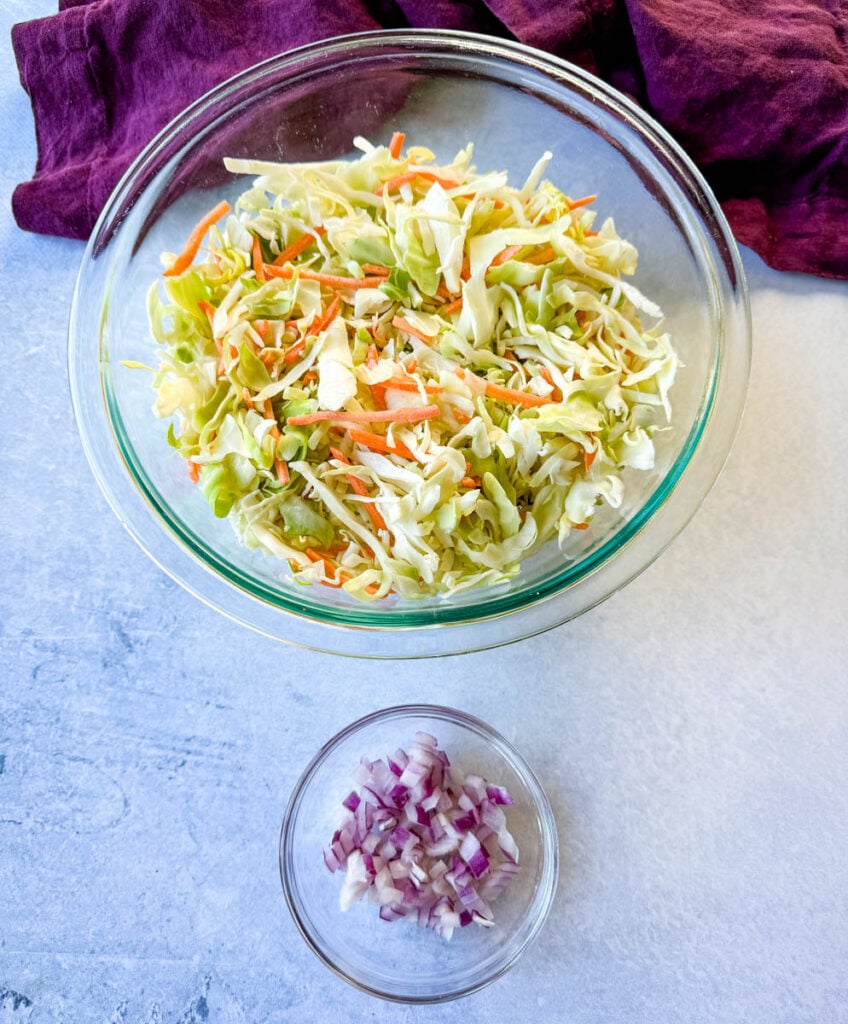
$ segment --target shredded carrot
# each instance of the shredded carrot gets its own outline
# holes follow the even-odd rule
[[[597,453],[593,450],[585,449],[584,447],[584,466],[586,471],[589,470],[594,461]]]
[[[242,387],[242,398],[245,404],[249,408],[253,408],[253,401],[249,389],[246,387]]]
[[[469,476],[465,476],[460,481],[460,486],[471,488],[478,488],[482,486],[480,478]]]
[[[599,235],[599,231],[590,230],[586,230],[584,233],[584,237],[588,238],[589,237],[596,237]]]
[[[333,299],[321,317],[310,326],[310,333],[317,335],[326,330],[335,318],[341,305],[341,297],[337,292]]]
[[[453,294],[448,289],[442,278],[440,280],[436,290],[436,294],[441,297],[447,299],[451,299]]]
[[[458,312],[463,307],[463,297],[461,296],[442,307],[439,311],[440,315],[453,314],[451,313]]]
[[[519,245],[511,245],[504,249],[494,257],[489,266],[498,266],[504,264],[519,252],[523,246]]]
[[[388,531],[387,525],[383,517],[372,500],[363,504],[374,526],[377,531],[383,530]],[[367,488],[363,482],[353,474],[346,474],[346,479],[356,494],[362,497],[368,497],[369,493]]]
[[[489,381],[485,381],[485,389],[488,396],[497,400],[527,407],[534,407],[551,403],[552,399],[501,386]]]
[[[303,376],[302,380],[304,384],[308,384],[318,379],[317,373],[313,370],[308,370]]]
[[[428,335],[416,328],[405,319],[396,315],[392,320],[392,325],[398,329],[416,337],[427,344],[432,344],[433,340],[433,336]]]
[[[269,325],[268,320],[261,319],[253,322],[253,327],[254,329],[260,337],[264,337],[267,332]]]
[[[375,344],[370,344],[366,352],[366,364],[369,369],[373,369],[377,364],[379,360],[379,353]]]
[[[466,424],[471,421],[471,417],[467,415],[463,412],[455,408],[451,410],[456,420],[462,424]]]
[[[315,235],[307,231],[297,240],[284,249],[273,261],[273,265],[278,267],[282,266],[287,262],[293,259],[316,241]],[[323,235],[326,230],[322,227],[314,229],[317,235]]]
[[[411,374],[415,372],[417,368],[417,360],[413,357],[412,357],[406,361],[405,366],[406,371]]]
[[[230,203],[223,201],[218,204],[198,222],[190,234],[185,247],[169,269],[165,271],[163,276],[169,277],[181,275],[192,263],[199,249],[207,230],[213,226],[216,222],[231,211]]]
[[[379,410],[387,410],[388,408],[385,397],[385,386],[382,384],[375,384],[371,386],[372,395],[376,405]]]
[[[442,178],[428,171],[422,170],[413,170],[386,180],[375,190],[377,195],[381,195],[385,189],[391,191],[417,179],[421,179],[440,184],[444,189],[452,189],[458,187],[461,183],[448,179]]]
[[[369,449],[386,454],[397,455],[413,461],[415,457],[410,449],[401,442],[395,441],[391,446],[385,437],[366,431],[351,429],[347,432],[353,442]]]
[[[263,412],[264,418],[274,421],[274,425],[270,431],[272,436],[277,440],[280,436],[279,429],[278,429],[276,417],[273,410],[272,399],[265,399],[263,407]]]
[[[390,272],[389,268],[380,265],[368,264],[361,264],[361,268],[366,274],[373,275],[377,275],[385,277],[389,276]]]
[[[537,252],[527,257],[523,262],[537,265],[550,262],[555,259],[557,255],[552,246],[548,245]]]
[[[187,463],[188,475],[193,484],[197,484],[200,477],[200,465],[192,460],[188,460]]]
[[[491,381],[480,378],[468,371],[458,371],[459,375],[474,379],[484,386],[486,395],[496,400],[526,407],[534,407],[551,403],[552,399],[510,388],[499,385]]]
[[[293,426],[310,425],[317,422],[326,421],[366,423],[374,422],[387,423],[412,423],[434,418],[440,415],[440,407],[433,405],[403,407],[392,410],[381,410],[357,412],[321,410],[310,413],[287,418],[287,422]]]
[[[324,553],[311,548],[306,548],[304,552],[313,564],[321,564],[326,576],[335,576],[336,571],[336,567],[331,560]],[[337,586],[339,585],[329,581],[322,581],[331,586]]]
[[[258,357],[263,364],[268,368],[275,362],[280,350],[272,349],[266,349],[260,352]]]
[[[467,281],[471,275],[470,258],[466,255],[463,260],[460,276],[461,276],[462,280]]]
[[[562,397],[561,393],[555,384],[551,374],[548,368],[543,365],[540,369],[540,374],[542,377],[554,390],[552,394],[555,401],[561,401]]]
[[[389,154],[394,159],[399,159],[403,145],[405,141],[405,133],[401,132],[393,132],[389,146]]]
[[[371,276],[360,278],[344,277],[317,273],[304,268],[297,268],[289,266],[266,265],[265,270],[267,275],[290,280],[296,273],[305,280],[312,280],[336,289],[349,289],[372,288],[384,282],[384,276]]]
[[[419,393],[420,387],[415,381],[402,378],[391,378],[372,387],[386,388],[413,393]],[[439,394],[444,390],[442,386],[434,384],[423,384],[424,389],[427,394]]]
[[[215,308],[208,302],[204,300],[200,300],[198,303],[198,308],[206,315],[211,327],[215,312]]]
[[[572,524],[572,528],[578,530],[585,530],[589,528],[590,523],[580,523],[578,524]]]
[[[266,278],[264,270],[264,264],[261,252],[260,240],[258,235],[254,235],[252,246],[252,263],[256,278],[259,282],[264,282]]]
[[[588,195],[577,200],[569,201],[568,206],[569,210],[573,210],[585,206],[589,205],[597,199],[597,195]]]
[[[306,344],[306,339],[304,338],[295,343],[285,354],[283,358],[284,363],[288,365],[296,363],[305,350]]]
[[[280,484],[283,486],[287,485],[290,481],[290,476],[287,463],[281,459],[275,459],[274,464],[276,473]]]
[[[364,505],[377,531],[384,530],[388,532],[388,528],[383,517],[373,502],[369,502]],[[367,497],[369,493],[364,483],[357,477],[353,474],[345,474],[347,481],[355,492],[360,496]],[[330,451],[332,456],[346,465],[350,465],[350,460],[338,449],[331,446]]]

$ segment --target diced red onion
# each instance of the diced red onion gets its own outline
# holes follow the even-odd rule
[[[504,787],[488,785],[486,788],[486,795],[493,803],[510,806],[514,803],[507,790]]]
[[[456,928],[474,923],[490,928],[494,919],[488,902],[500,895],[518,872],[518,850],[501,808],[513,802],[507,790],[473,774],[455,782],[448,758],[430,734],[418,732],[408,753],[400,749],[384,761],[362,758],[354,776],[360,790],[351,792],[342,803],[347,815],[323,856],[331,873],[344,866],[346,875],[339,901],[343,910],[367,894],[379,907],[379,918],[390,921],[409,916],[448,939]]]

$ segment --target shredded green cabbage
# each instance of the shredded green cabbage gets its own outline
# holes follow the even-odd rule
[[[148,315],[159,354],[154,412],[175,419],[168,439],[184,459],[216,516],[229,518],[243,543],[289,561],[295,581],[341,587],[359,599],[449,594],[505,580],[517,574],[522,561],[555,537],[562,544],[573,529],[587,529],[600,503],[621,506],[628,470],[650,470],[654,463],[653,435],[671,416],[669,396],[678,361],[656,305],[621,278],[634,273],[638,254],[607,219],[597,231],[590,199],[573,201],[543,177],[551,154],[545,154],[518,190],[500,173],[475,173],[471,145],[440,167],[428,150],[415,146],[398,156],[358,138],[361,158],[310,164],[225,160],[230,172],[259,176],[187,271],[152,285]],[[336,419],[309,419],[315,412],[338,413]],[[164,254],[166,271],[177,258]]]

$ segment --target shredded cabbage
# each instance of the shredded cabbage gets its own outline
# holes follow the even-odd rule
[[[502,173],[475,173],[470,146],[442,167],[420,146],[397,155],[359,139],[360,158],[301,165],[226,159],[229,171],[258,176],[188,269],[152,286],[147,309],[160,360],[154,379],[156,416],[176,418],[168,435],[217,516],[229,518],[244,544],[288,561],[295,581],[341,587],[363,601],[395,594],[410,599],[493,584],[518,574],[521,562],[555,537],[562,544],[573,529],[587,529],[599,505],[621,506],[628,472],[650,470],[654,464],[653,436],[671,414],[668,395],[679,363],[657,306],[621,277],[636,271],[636,249],[618,236],[611,218],[595,231],[591,198],[572,200],[544,178],[551,154],[540,158],[519,190]],[[178,257],[164,254],[166,274]]]

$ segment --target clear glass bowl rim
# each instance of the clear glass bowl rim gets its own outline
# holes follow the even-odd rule
[[[361,717],[343,728],[323,745],[306,767],[292,790],[284,813],[279,842],[279,870],[285,900],[296,927],[311,950],[336,975],[356,988],[390,1002],[428,1004],[446,1002],[472,994],[500,978],[515,965],[537,937],[552,909],[559,875],[559,853],[556,820],[549,800],[536,774],[515,746],[485,721],[471,714],[444,705],[408,704],[384,708]],[[533,926],[522,942],[513,948],[496,969],[455,990],[428,996],[402,996],[369,986],[347,971],[328,955],[301,915],[295,895],[296,885],[292,884],[285,865],[291,858],[289,838],[304,795],[314,775],[332,753],[348,739],[370,725],[416,717],[447,721],[470,730],[490,744],[515,770],[531,793],[542,836],[541,858],[543,869],[540,887],[542,904]]]

